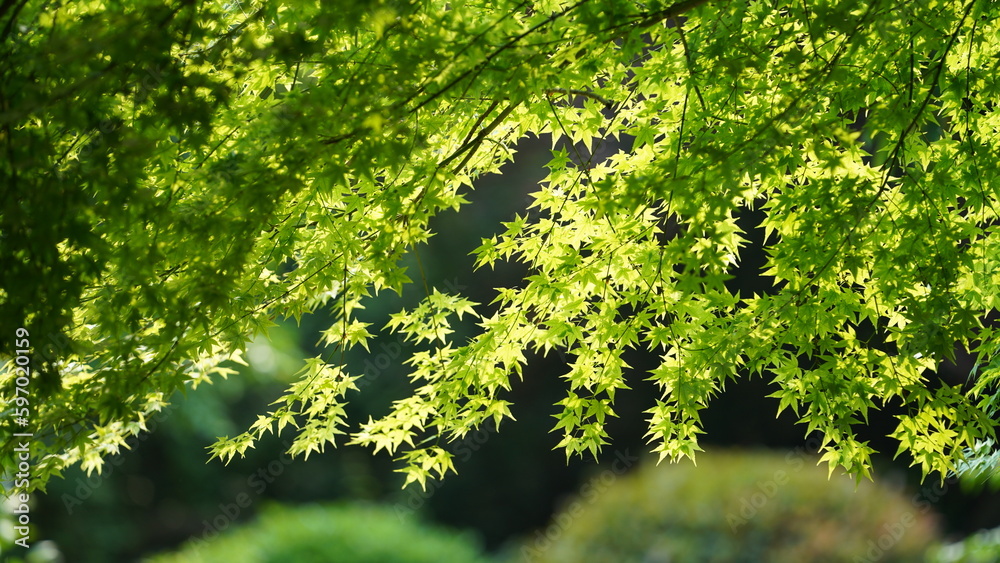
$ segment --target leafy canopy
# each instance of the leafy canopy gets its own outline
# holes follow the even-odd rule
[[[991,318],[1000,303],[1000,243],[996,231],[1000,193],[1000,121],[993,102],[1000,94],[1000,6],[987,0],[647,1],[608,0],[323,2],[92,0],[60,3],[25,0],[0,5],[0,171],[4,193],[0,201],[0,343],[11,358],[16,327],[28,328],[33,348],[31,423],[35,436],[33,487],[72,463],[96,470],[176,391],[228,374],[247,342],[278,317],[298,318],[323,306],[337,313],[325,336],[328,352],[307,362],[297,382],[243,435],[219,440],[211,454],[228,461],[269,432],[295,429],[291,453],[307,455],[343,439],[399,456],[410,483],[453,470],[450,453],[427,437],[454,438],[512,415],[505,395],[525,364],[525,350],[563,351],[571,358],[555,427],[567,455],[598,452],[609,440],[604,427],[629,368],[621,357],[628,348],[653,350],[663,358],[650,375],[663,392],[649,416],[649,439],[662,458],[695,457],[701,411],[728,381],[755,373],[774,380],[781,409],[794,410],[807,430],[822,432],[826,460],[859,476],[869,473],[871,448],[854,431],[873,408],[898,407],[898,446],[924,473],[949,471],[994,438],[1000,342]],[[378,330],[355,317],[366,298],[410,282],[399,262],[430,235],[429,220],[442,209],[461,209],[475,178],[498,170],[520,138],[548,134],[557,144],[527,215],[516,217],[474,251],[479,268],[519,260],[530,274],[485,305],[434,288],[417,307],[394,314],[386,327],[423,346],[407,361],[415,389],[386,416],[346,429],[344,405],[362,372],[342,362],[344,349],[365,344]],[[747,235],[735,219],[745,208],[763,211],[772,292],[744,296],[726,289]],[[978,357],[977,370],[963,386],[944,383],[935,371],[959,346]],[[0,380],[5,416],[15,408],[15,371],[10,365]],[[465,314],[478,319],[479,333],[457,342],[449,326]],[[607,139],[623,148],[603,160],[592,154]],[[7,468],[17,443],[8,439],[2,451]]]

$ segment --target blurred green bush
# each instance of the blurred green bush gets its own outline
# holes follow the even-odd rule
[[[340,504],[336,505],[310,505],[295,507],[272,505],[266,507],[254,522],[223,533],[209,541],[196,540],[185,545],[179,552],[157,556],[146,560],[152,563],[193,563],[210,562],[275,563],[486,563],[491,560],[483,556],[474,540],[469,536],[423,524],[412,518],[400,518],[390,508],[364,504]]]
[[[826,465],[817,468],[815,457],[800,453],[731,452],[698,453],[696,467],[688,461],[675,465],[647,463],[628,476],[608,469],[587,481],[576,498],[567,503],[546,529],[540,530],[523,542],[513,555],[520,561],[582,563],[674,563],[741,562],[798,563],[807,562],[896,563],[924,561],[924,554],[937,537],[935,519],[926,503],[921,505],[892,490],[864,481],[858,484],[846,475],[829,478]]]
[[[23,513],[19,514],[14,513],[25,504],[12,494],[5,498],[0,498],[0,561],[7,563],[62,563],[64,559],[56,544],[50,540],[44,539],[38,541],[37,536],[39,531],[35,525],[30,523],[30,514],[25,515],[29,518],[29,523],[26,527],[19,520]],[[27,549],[20,547],[19,540],[29,545]],[[5,493],[12,493],[9,489]]]
[[[928,558],[928,563],[995,563],[1000,561],[1000,528],[995,528],[991,530],[983,530],[966,538],[962,541],[942,546],[932,550]]]

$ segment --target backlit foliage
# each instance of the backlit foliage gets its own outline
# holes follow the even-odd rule
[[[24,0],[0,5],[0,166],[4,196],[0,201],[0,342],[9,357],[16,326],[30,330],[34,351],[32,429],[43,443],[35,448],[36,486],[70,463],[96,470],[175,391],[227,374],[248,340],[278,317],[297,317],[325,306],[338,316],[323,336],[329,352],[306,363],[300,379],[243,435],[218,441],[211,454],[228,461],[268,432],[297,430],[292,452],[306,455],[345,440],[398,455],[411,482],[452,470],[450,453],[426,437],[459,438],[485,423],[511,417],[505,394],[522,374],[526,350],[563,351],[570,358],[554,430],[567,454],[597,453],[608,441],[605,425],[630,368],[621,357],[628,348],[651,349],[663,358],[651,374],[663,393],[649,414],[649,440],[661,457],[673,460],[698,452],[699,413],[729,380],[755,373],[777,382],[779,404],[826,437],[824,459],[859,476],[869,473],[871,448],[854,432],[872,410],[891,405],[902,413],[892,437],[924,473],[948,471],[994,437],[999,342],[990,315],[1000,306],[1000,243],[995,232],[1000,194],[1000,121],[993,102],[1000,96],[1000,6],[988,0],[628,1],[202,1]],[[429,221],[440,210],[461,208],[475,178],[498,170],[519,138],[545,134],[554,139],[552,159],[530,207],[474,250],[480,268],[508,259],[526,264],[530,275],[483,305],[433,288],[418,307],[393,314],[387,326],[422,347],[407,361],[415,390],[386,416],[347,429],[343,409],[363,372],[342,362],[344,349],[366,344],[380,329],[355,317],[367,297],[410,282],[400,259],[431,236]],[[749,208],[762,211],[773,292],[739,296],[726,287],[748,236],[736,216]],[[977,355],[978,369],[963,386],[946,385],[935,371],[959,346]],[[482,329],[468,341],[455,341],[450,325],[466,315]],[[4,405],[13,409],[13,371],[2,376]],[[594,148],[613,139],[621,149],[604,159],[592,157]],[[6,468],[17,443],[5,442]]]

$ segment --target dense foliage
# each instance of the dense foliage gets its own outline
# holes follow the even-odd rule
[[[983,530],[964,539],[964,541],[942,546],[932,551],[927,558],[929,563],[988,563],[996,560],[1000,554],[1000,528],[990,530]]]
[[[784,453],[725,451],[700,454],[697,468],[690,464],[667,466],[650,464],[618,480],[599,473],[585,483],[578,496],[569,500],[548,526],[527,537],[517,551],[521,561],[544,563],[611,563],[627,561],[686,563],[729,562],[755,562],[792,563],[801,561],[919,563],[937,538],[936,522],[928,503],[916,504],[899,492],[870,482],[857,483],[841,474],[831,480],[813,457],[799,452]]]
[[[482,554],[471,538],[441,529],[420,524],[413,520],[400,519],[391,509],[376,506],[350,505],[317,505],[297,508],[269,507],[256,522],[223,533],[211,542],[195,540],[176,553],[159,555],[149,560],[155,563],[192,563],[226,561],[239,561],[249,563],[278,563],[290,561],[301,563],[322,563],[333,561],[349,563],[485,563],[491,560]]]
[[[988,320],[998,305],[996,235],[1000,133],[993,101],[1000,93],[1000,6],[987,0],[751,2],[594,0],[497,2],[357,1],[21,1],[0,3],[0,277],[0,353],[16,355],[15,329],[25,328],[30,342],[30,406],[17,398],[14,363],[0,377],[6,426],[16,409],[30,408],[29,430],[34,433],[32,486],[41,486],[68,463],[94,470],[178,390],[228,374],[249,339],[278,317],[298,317],[325,306],[338,315],[323,337],[329,352],[307,362],[299,380],[244,434],[219,441],[212,455],[230,460],[267,432],[297,431],[291,453],[309,455],[348,433],[350,441],[398,455],[412,482],[453,468],[443,442],[511,416],[505,393],[522,372],[526,350],[562,351],[570,358],[555,428],[568,455],[598,451],[608,440],[605,425],[628,370],[622,352],[639,347],[663,355],[652,375],[663,395],[649,414],[649,438],[663,458],[695,456],[702,410],[729,379],[759,373],[777,382],[779,405],[825,436],[824,460],[866,475],[872,450],[854,431],[873,408],[895,408],[899,448],[924,472],[946,472],[994,437],[1000,340]],[[514,142],[529,135],[551,135],[556,148],[531,207],[474,250],[480,267],[508,259],[525,263],[529,275],[486,305],[423,283],[421,305],[392,315],[386,326],[423,347],[407,359],[415,389],[389,413],[354,429],[345,428],[343,406],[364,372],[341,361],[347,347],[366,346],[375,329],[355,316],[367,297],[411,282],[400,260],[430,238],[429,222],[439,211],[463,208],[463,189],[510,158]],[[764,211],[772,291],[742,295],[726,287],[747,236],[736,217],[750,207]],[[978,357],[977,371],[962,385],[944,383],[935,370],[962,347]],[[452,326],[465,315],[478,320],[480,332],[468,341],[452,341]],[[7,439],[1,453],[8,468],[17,443]],[[611,141],[620,148],[605,159],[594,156]]]

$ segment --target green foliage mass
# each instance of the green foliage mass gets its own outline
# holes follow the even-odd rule
[[[982,530],[966,538],[961,542],[945,545],[933,550],[928,557],[928,563],[990,563],[1000,559],[1000,527],[990,530]]]
[[[332,561],[347,563],[484,563],[490,560],[482,554],[470,538],[419,524],[415,521],[401,519],[390,509],[373,506],[353,505],[312,506],[288,508],[275,505],[265,510],[255,522],[224,533],[210,542],[195,540],[176,553],[149,558],[150,563],[193,563],[227,561],[237,561],[249,563],[324,563]]]
[[[635,473],[610,481],[599,474],[585,484],[579,496],[570,500],[548,527],[527,538],[518,551],[521,560],[542,563],[612,563],[628,561],[684,563],[769,561],[774,563],[870,561],[919,563],[937,536],[934,518],[901,494],[866,481],[858,484],[843,475],[830,479],[813,457],[798,453],[732,452],[702,453],[697,467],[687,464],[666,467],[647,464]]]
[[[649,416],[649,439],[662,458],[695,457],[702,410],[729,380],[756,374],[775,381],[779,403],[825,437],[823,460],[859,476],[869,473],[871,448],[855,431],[873,409],[893,407],[899,450],[925,473],[953,471],[968,452],[994,438],[1000,342],[987,319],[998,307],[998,211],[1000,124],[994,103],[1000,93],[1000,4],[986,0],[832,0],[767,2],[584,0],[350,2],[24,0],[0,4],[0,354],[15,356],[15,327],[27,328],[31,347],[31,405],[18,404],[12,363],[1,377],[3,424],[13,429],[13,409],[30,408],[33,488],[72,463],[96,470],[175,392],[229,373],[250,339],[279,317],[295,319],[324,306],[338,315],[324,335],[327,352],[307,362],[297,382],[245,434],[221,439],[211,453],[228,461],[268,432],[295,431],[292,454],[309,455],[343,439],[397,455],[410,482],[443,475],[454,466],[441,443],[512,415],[506,394],[524,369],[526,350],[560,351],[571,357],[554,428],[567,455],[598,452],[606,443],[617,390],[627,389],[625,350],[642,348],[662,356],[650,376],[663,391]],[[487,305],[428,287],[419,306],[393,314],[387,326],[422,347],[407,360],[414,389],[389,412],[354,429],[345,426],[344,404],[364,373],[342,361],[346,348],[366,345],[376,328],[356,318],[366,298],[411,282],[400,260],[431,237],[430,220],[442,210],[461,210],[473,181],[511,159],[514,142],[531,135],[551,135],[553,156],[531,206],[475,249],[478,267],[520,261],[530,273]],[[763,211],[772,292],[740,296],[726,287],[748,236],[736,216],[748,208]],[[976,355],[979,369],[963,386],[942,382],[935,370],[960,347]],[[464,315],[477,319],[480,331],[467,341],[454,341],[451,325]],[[17,442],[7,439],[0,452],[10,468]],[[614,140],[619,148],[605,159],[594,156],[597,148]]]

